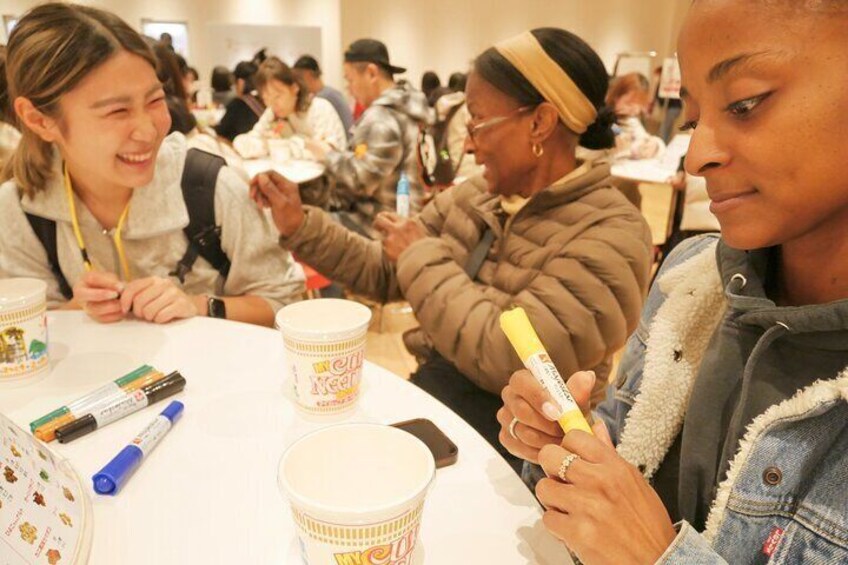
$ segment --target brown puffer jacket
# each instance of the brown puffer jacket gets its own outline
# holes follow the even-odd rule
[[[308,208],[303,226],[291,237],[280,242],[320,272],[360,293],[385,301],[403,296],[409,301],[422,327],[406,343],[418,356],[434,349],[480,387],[498,395],[512,373],[523,365],[499,327],[499,314],[516,305],[523,306],[562,374],[566,377],[577,370],[594,369],[598,376],[593,401],[601,399],[605,388],[612,354],[622,346],[637,324],[649,279],[651,240],[649,228],[638,210],[610,185],[608,162],[586,163],[584,174],[538,192],[520,211],[510,218],[501,209],[499,196],[488,193],[484,179],[479,176],[438,195],[417,217],[431,236],[413,243],[400,257],[396,267],[383,256],[380,242],[369,241],[344,229],[321,210]],[[476,279],[472,281],[463,268],[488,226],[496,236]]]

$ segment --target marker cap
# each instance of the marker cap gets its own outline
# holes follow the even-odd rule
[[[87,414],[55,430],[55,437],[62,444],[67,443],[92,432],[97,429],[97,422],[93,415]]]
[[[93,476],[93,486],[96,493],[104,495],[113,495],[117,493],[126,481],[140,464],[143,457],[143,452],[137,447],[133,445],[128,445],[116,456],[98,473]]]

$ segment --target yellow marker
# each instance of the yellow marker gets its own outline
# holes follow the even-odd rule
[[[510,311],[503,312],[500,317],[500,323],[501,327],[526,367],[549,394],[560,412],[559,423],[565,433],[575,429],[592,434],[592,430],[567,387],[565,382],[554,365],[530,322],[526,313],[522,308],[518,307]]]

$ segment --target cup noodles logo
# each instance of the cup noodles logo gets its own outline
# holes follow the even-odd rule
[[[354,393],[360,376],[364,358],[364,351],[360,350],[348,355],[314,363],[312,367],[315,374],[310,375],[311,387],[311,394],[321,396],[333,396],[340,400]]]
[[[414,549],[417,536],[417,526],[400,538],[388,544],[375,546],[362,551],[356,551],[334,554],[336,565],[412,565],[412,550]]]

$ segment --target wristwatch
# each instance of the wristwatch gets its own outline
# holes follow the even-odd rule
[[[208,309],[208,317],[223,319],[226,319],[226,306],[224,301],[218,298],[213,296],[209,296],[207,303]]]

